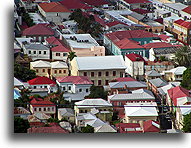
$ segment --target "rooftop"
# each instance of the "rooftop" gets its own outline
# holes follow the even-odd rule
[[[144,44],[143,47],[147,49],[154,48],[163,48],[174,47],[172,44],[164,42],[156,42],[152,43]]]
[[[89,9],[93,8],[91,7],[79,0],[63,0],[58,2],[61,3],[61,4],[69,9]]]
[[[49,63],[51,64],[51,68],[68,68],[68,66],[66,62],[58,61],[53,62]]]
[[[51,48],[51,51],[56,52],[70,52],[70,50],[66,47],[62,45],[58,45],[58,46]]]
[[[173,22],[179,25],[188,29],[191,29],[191,22],[189,21],[190,22],[186,21],[185,21],[181,19],[175,21]]]
[[[139,54],[131,53],[132,54],[128,54],[125,56],[131,60],[131,61],[136,62],[134,61],[138,62],[136,61],[141,61],[145,62],[144,58],[140,55]]]
[[[130,4],[143,3],[152,3],[150,1],[146,0],[124,0],[125,2]]]
[[[187,68],[183,66],[178,66],[180,67],[177,67],[167,71],[164,71],[164,73],[172,73],[176,75],[182,75],[183,73]]]
[[[154,77],[159,76],[160,78],[161,74],[154,70],[152,70],[145,73],[146,76]]]
[[[49,64],[51,63],[47,61],[37,60],[39,61],[31,62],[30,63],[33,68],[38,68],[45,67],[49,68],[51,65]]]
[[[122,81],[120,82],[110,82],[109,85],[110,88],[140,88],[147,87],[146,83],[145,82],[137,81]]]
[[[187,13],[190,14],[191,14],[191,5],[189,5],[189,6],[183,9],[182,11]]]
[[[122,56],[95,56],[93,57],[76,57],[72,60],[76,60],[78,66],[78,70],[96,70],[105,69],[103,70],[108,69],[126,69],[126,67]]]
[[[30,104],[34,107],[38,107],[51,106],[57,106],[55,104],[50,101],[48,101],[40,100],[40,101],[36,99],[32,99],[30,102]]]
[[[168,84],[165,80],[160,78],[155,78],[157,79],[152,79],[148,81],[153,85],[158,88],[159,87],[160,87],[164,86]]]
[[[55,84],[57,83],[49,78],[45,77],[37,77],[28,81],[29,85],[37,85],[50,84]]]
[[[163,3],[163,5],[167,6],[174,9],[178,11],[180,11],[187,7],[188,6],[181,3]]]
[[[58,2],[51,2],[49,3],[40,3],[39,6],[46,12],[72,12],[69,10],[64,6]]]
[[[65,76],[63,77],[57,77],[56,80],[60,83],[66,83],[81,84],[93,84],[93,82],[86,76]]]

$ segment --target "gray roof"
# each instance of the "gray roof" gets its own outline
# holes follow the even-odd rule
[[[157,87],[161,87],[167,85],[168,84],[165,80],[160,78],[155,78],[157,79],[152,79],[148,81],[153,85]]]
[[[152,76],[154,77],[155,76],[161,76],[161,74],[154,70],[152,70],[147,72],[146,71],[145,75],[153,77]]]
[[[89,95],[89,93],[83,92],[79,93],[64,93],[63,96],[65,99],[65,100],[70,101],[78,101],[83,100],[85,96]]]
[[[133,16],[132,17],[137,19],[138,20],[142,20],[145,16],[137,13],[135,12],[131,12],[133,13],[129,14],[129,16]]]
[[[127,88],[132,88],[137,87],[135,88],[139,87],[142,88],[143,87],[147,87],[147,84],[145,82],[139,81],[129,81],[125,82],[110,82],[109,85],[110,88],[124,88],[125,84]]]
[[[42,44],[38,44],[32,43],[30,44],[26,44],[25,47],[26,49],[30,49],[41,50],[48,50],[50,49],[46,46]]]
[[[125,63],[122,56],[94,56],[92,57],[75,57],[74,60],[76,60],[78,67],[79,70],[100,70],[104,69],[102,70],[111,69],[126,69]]]
[[[157,89],[159,92],[159,94],[164,95],[168,94],[167,93],[168,88],[169,89],[180,85],[180,82],[169,82],[169,84],[164,86]]]
[[[181,3],[164,3],[163,5],[167,6],[178,11],[180,11],[187,7],[188,7],[188,6]]]
[[[74,115],[74,110],[70,108],[60,108],[59,107],[58,112],[60,112],[61,116],[73,117]]]
[[[157,55],[166,54],[174,54],[178,49],[179,51],[180,47],[169,47],[171,48],[168,47],[168,48],[159,49],[161,48],[156,49],[156,48],[153,49],[155,54]]]

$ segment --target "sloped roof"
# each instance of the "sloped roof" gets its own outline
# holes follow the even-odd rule
[[[94,98],[96,99],[91,98],[93,99],[85,99],[81,101],[77,102],[75,102],[75,105],[79,107],[77,108],[83,108],[90,107],[94,108],[92,107],[99,107],[112,106],[112,104],[107,101],[100,98]]]
[[[91,7],[79,0],[65,0],[58,2],[60,3],[69,9],[89,9],[93,8]]]
[[[152,3],[150,1],[146,0],[123,0],[126,2],[130,4],[141,3]]]
[[[180,105],[184,105],[188,103],[191,103],[191,96],[189,97],[183,97],[177,98],[177,104]]]
[[[51,66],[50,63],[51,62],[39,60],[38,61],[32,62],[29,63],[31,64],[34,69],[35,67],[38,68],[43,67],[41,68],[45,67],[49,68]]]
[[[29,85],[36,85],[49,84],[55,84],[57,83],[49,78],[45,77],[39,77],[41,76],[37,77],[33,79],[28,81]]]
[[[46,35],[53,36],[54,35],[54,31],[50,28],[46,25],[48,24],[37,24],[24,30],[23,33],[24,36],[29,35]]]
[[[154,70],[152,70],[147,72],[146,71],[145,75],[153,77],[151,76],[161,76],[161,74]]]
[[[76,57],[72,60],[76,60],[78,66],[78,70],[98,70],[105,69],[103,70],[110,69],[126,69],[125,63],[122,56],[121,55],[119,56],[102,56],[86,57]]]
[[[125,87],[130,88],[134,88],[147,87],[147,84],[145,82],[137,81],[123,81],[125,82],[121,81],[123,82],[110,82],[109,85],[110,88],[124,88]]]
[[[49,44],[58,45],[62,45],[62,44],[58,39],[53,36],[45,39]]]
[[[158,121],[150,120],[143,122],[143,131],[146,132],[160,132],[160,125]]]
[[[42,112],[35,112],[34,115],[35,117],[41,120],[45,120],[46,118],[46,120],[52,117]]]
[[[14,76],[14,86],[24,86],[24,84],[16,78]]]
[[[90,121],[86,121],[85,124],[85,125],[89,125],[95,128],[96,127],[97,127],[101,126],[105,124],[105,122],[104,122],[98,118],[95,119]]]
[[[140,55],[139,54],[131,53],[132,54],[127,54],[126,57],[130,59],[130,60],[134,62],[135,61],[141,61],[145,62],[144,58]]]
[[[191,111],[191,105],[182,105],[184,106],[180,106],[181,113],[182,115],[186,115],[190,113]]]
[[[153,79],[149,80],[150,83],[156,87],[160,87],[164,86],[168,84],[165,80],[160,78],[155,78],[157,79]]]
[[[64,6],[58,2],[51,2],[49,3],[40,3],[39,6],[46,12],[72,12],[69,10]]]
[[[191,29],[191,22],[185,21],[181,19],[178,20],[173,22],[188,29]]]
[[[89,4],[87,5],[100,6],[105,4],[109,4],[109,2],[105,0],[98,0],[94,1],[90,0],[80,0],[83,2]]]
[[[142,104],[140,103],[126,103],[128,104],[124,106],[125,110],[126,117],[127,116],[158,116],[158,114],[156,108],[157,105],[156,105],[149,103],[145,104],[147,103]],[[133,106],[135,107],[132,107]]]
[[[183,73],[187,68],[183,66],[178,66],[180,67],[177,67],[167,71],[165,71],[163,72],[167,73],[165,72],[170,73],[168,72],[173,73],[176,75],[182,75]]]
[[[117,123],[116,126],[119,130],[121,134],[122,133],[142,133],[142,129],[139,123]]]
[[[59,45],[50,49],[52,50],[50,51],[57,52],[70,52],[70,50],[64,46],[63,45]]]
[[[122,82],[133,81],[137,81],[133,78],[129,77],[121,77],[114,79],[118,82]]]
[[[31,44],[26,44],[25,47],[26,49],[30,49],[41,50],[48,50],[50,49],[46,46],[42,44],[36,43],[29,43]]]
[[[144,47],[138,44],[140,43],[127,39],[128,38],[125,38],[121,40],[114,43],[121,49],[141,49]]]
[[[177,105],[177,98],[184,97],[191,97],[191,94],[188,92],[190,91],[180,86],[178,86],[173,88],[172,88],[168,90],[167,91],[169,96],[172,101],[173,101],[174,105]]]
[[[52,106],[52,107],[56,105],[50,101],[38,100],[34,99],[33,98],[30,102],[33,107],[43,107]]]
[[[49,63],[51,64],[51,68],[68,68],[68,65],[64,62],[60,61],[57,61]]]
[[[131,10],[140,14],[144,14],[151,13],[151,11],[145,9],[138,8]]]
[[[187,13],[190,14],[191,14],[191,5],[189,5],[189,6],[183,9],[182,11]]]
[[[144,44],[143,47],[147,49],[154,48],[166,48],[173,47],[173,45],[169,43],[163,42],[156,42],[152,43]]]
[[[59,108],[58,111],[58,113],[59,111],[62,116],[68,116],[68,117],[72,116],[73,118],[74,114],[74,110],[70,108]]]
[[[56,78],[57,81],[61,83],[66,83],[81,84],[93,84],[93,82],[86,76],[63,76],[65,77],[60,77]]]
[[[175,87],[173,84],[169,83],[169,84],[164,86],[157,89],[161,95],[166,95],[167,94],[167,90],[172,88]]]
[[[98,127],[95,128],[95,132],[98,133],[115,133],[118,131],[111,126],[107,124],[103,124],[105,125],[102,125]]]

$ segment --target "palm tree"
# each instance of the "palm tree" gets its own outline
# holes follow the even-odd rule
[[[69,52],[68,58],[71,62],[72,61],[74,57],[78,57],[75,55],[75,52],[71,52],[73,51]]]
[[[185,46],[181,47],[177,52],[176,50],[175,56],[175,60],[180,66],[184,66],[187,67],[191,66],[191,48],[187,46]]]

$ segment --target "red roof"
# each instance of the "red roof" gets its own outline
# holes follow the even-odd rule
[[[160,34],[159,36],[163,41],[167,41],[168,37],[169,39],[170,37],[164,34]]]
[[[87,5],[100,6],[105,4],[109,4],[110,3],[105,0],[93,0],[95,1],[91,0],[80,0],[83,2],[89,4]]]
[[[140,14],[144,14],[151,13],[151,11],[145,9],[138,8],[131,10]]]
[[[111,27],[116,25],[121,24],[128,26],[127,24],[117,21],[113,21],[113,22],[106,23],[106,26]]]
[[[33,127],[28,129],[28,133],[70,133],[68,131],[62,128],[58,125],[52,125],[54,126],[46,127]]]
[[[126,57],[128,58],[132,61],[144,61],[145,62],[144,58],[140,55],[139,54],[131,53],[132,54],[127,54]]]
[[[69,9],[89,9],[93,8],[84,3],[79,0],[65,0],[58,2],[60,3]]]
[[[139,3],[152,3],[150,1],[146,0],[124,0],[125,2],[130,4]]]
[[[139,128],[141,128],[139,123],[118,123],[114,126],[116,126],[120,133],[142,133],[142,129]],[[128,131],[128,130],[125,129],[132,129]],[[135,130],[132,130],[133,129]]]
[[[140,46],[138,42],[131,40],[130,40],[126,38],[123,39],[117,42],[113,42],[121,49],[142,49],[143,47],[141,45]]]
[[[58,45],[62,45],[62,44],[58,39],[53,36],[52,37],[46,38],[46,40],[49,44]]]
[[[122,77],[114,79],[118,82],[122,82],[133,81],[137,81],[133,78],[129,77]]]
[[[142,30],[128,30],[124,31],[118,31],[110,33],[105,34],[109,39],[113,41],[117,40],[121,40],[125,38],[129,39],[138,38],[148,38],[157,37],[156,35],[150,32]]]
[[[56,78],[58,82],[64,83],[68,83],[69,82],[75,84],[93,84],[93,82],[86,76],[63,76],[65,77],[60,77]]]
[[[182,11],[187,12],[185,13],[191,14],[191,5],[189,5],[189,6],[183,9]]]
[[[188,22],[181,19],[175,21],[173,22],[179,25],[188,29],[191,29],[191,22]]]
[[[186,89],[180,86],[178,86],[173,88],[172,88],[168,90],[168,94],[171,99],[172,100],[174,105],[176,106],[177,104],[177,98],[184,97],[191,97],[191,94],[189,94],[189,90]]]
[[[41,76],[37,77],[33,79],[28,81],[29,85],[37,85],[50,84],[55,84],[57,83],[49,78],[45,77],[39,77]]]
[[[164,42],[156,42],[152,43],[144,44],[143,47],[147,49],[154,48],[163,48],[174,47],[172,44]]]
[[[58,2],[51,2],[49,3],[40,3],[39,6],[46,12],[72,12],[64,6]]]
[[[40,100],[36,99],[32,99],[30,102],[30,104],[34,107],[44,107],[47,106],[45,107],[50,106],[57,106],[55,104],[50,101]]]
[[[149,121],[145,121],[143,124],[143,131],[146,132],[160,132],[160,128],[157,127],[158,124],[160,126],[159,122],[151,120],[147,120]]]
[[[58,46],[51,48],[51,51],[56,52],[70,52],[70,50],[62,45],[58,45]]]
[[[29,35],[46,35],[53,36],[54,35],[54,31],[46,25],[49,25],[47,24],[37,24],[24,30],[23,33],[24,36]]]
[[[153,20],[157,22],[159,22],[157,23],[163,24],[163,18],[159,18],[157,19]]]

